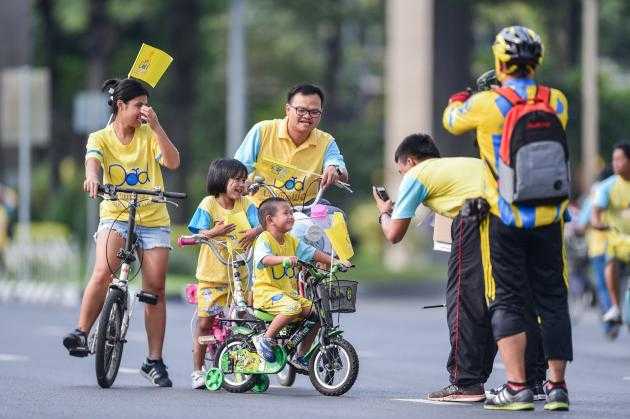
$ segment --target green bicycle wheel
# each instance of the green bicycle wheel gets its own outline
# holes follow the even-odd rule
[[[205,385],[208,390],[212,391],[216,391],[220,389],[223,382],[223,372],[218,368],[211,368],[206,372],[205,379]]]
[[[268,390],[270,384],[270,380],[268,375],[266,374],[256,375],[255,383],[252,388],[252,391],[256,393],[262,393]]]

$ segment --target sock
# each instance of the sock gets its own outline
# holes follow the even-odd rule
[[[162,360],[160,359],[153,360],[147,357],[146,359],[146,363],[149,364],[153,364],[157,362],[159,362]]]
[[[555,382],[550,380],[548,380],[548,385],[551,389],[560,387],[561,388],[566,388],[566,383],[564,380],[559,382]]]
[[[522,383],[510,381],[507,382],[507,387],[508,391],[512,394],[516,394],[519,391],[525,388],[526,388],[526,383]]]

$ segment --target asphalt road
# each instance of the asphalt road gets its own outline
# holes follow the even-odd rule
[[[172,302],[168,308],[168,324],[165,357],[175,387],[171,389],[152,388],[137,371],[145,355],[145,342],[142,313],[137,312],[134,316],[119,375],[113,387],[107,391],[98,387],[94,374],[94,358],[70,358],[61,344],[61,337],[75,325],[78,308],[16,304],[0,304],[0,417],[95,418],[103,417],[138,418],[184,417],[255,418],[309,417],[320,418],[377,418],[400,417],[427,418],[471,418],[494,416],[502,413],[484,411],[481,404],[441,404],[422,400],[426,393],[447,384],[444,366],[448,347],[444,309],[420,310],[421,305],[440,302],[438,298],[360,299],[357,313],[342,317],[346,338],[356,346],[360,359],[360,373],[355,385],[346,395],[337,398],[321,396],[311,385],[307,377],[298,376],[293,388],[285,388],[274,385],[264,394],[230,394],[224,391],[214,392],[190,390],[191,348],[189,325],[192,307]],[[630,338],[625,328],[616,342],[605,341],[594,314],[587,313],[574,328],[575,361],[568,369],[568,380],[572,404],[570,412],[543,412],[542,403],[537,403],[536,412],[510,413],[510,417],[546,416],[580,418],[630,417]],[[506,377],[498,359],[488,385],[499,385]]]

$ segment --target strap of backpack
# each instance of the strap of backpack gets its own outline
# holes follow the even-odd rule
[[[493,87],[492,90],[509,101],[512,106],[519,104],[525,103],[525,100],[518,95],[514,90],[508,87]]]
[[[537,91],[535,99],[537,101],[545,103],[548,105],[550,102],[550,94],[551,92],[549,87],[541,85],[537,85]]]

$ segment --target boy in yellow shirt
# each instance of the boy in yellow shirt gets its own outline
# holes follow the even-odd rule
[[[298,268],[298,260],[307,261],[315,261],[329,266],[331,257],[289,234],[294,222],[292,208],[286,200],[276,197],[272,197],[263,201],[258,209],[259,219],[264,230],[257,239],[254,248],[254,269],[253,302],[255,308],[276,316],[264,334],[254,338],[254,344],[259,354],[270,363],[276,361],[273,349],[275,342],[274,338],[281,329],[290,323],[311,317],[313,321],[318,321],[312,301],[299,295],[297,286]],[[308,363],[303,355],[310,347],[319,328],[317,323],[309,334],[303,340],[296,354],[290,361],[299,370],[308,370]]]

